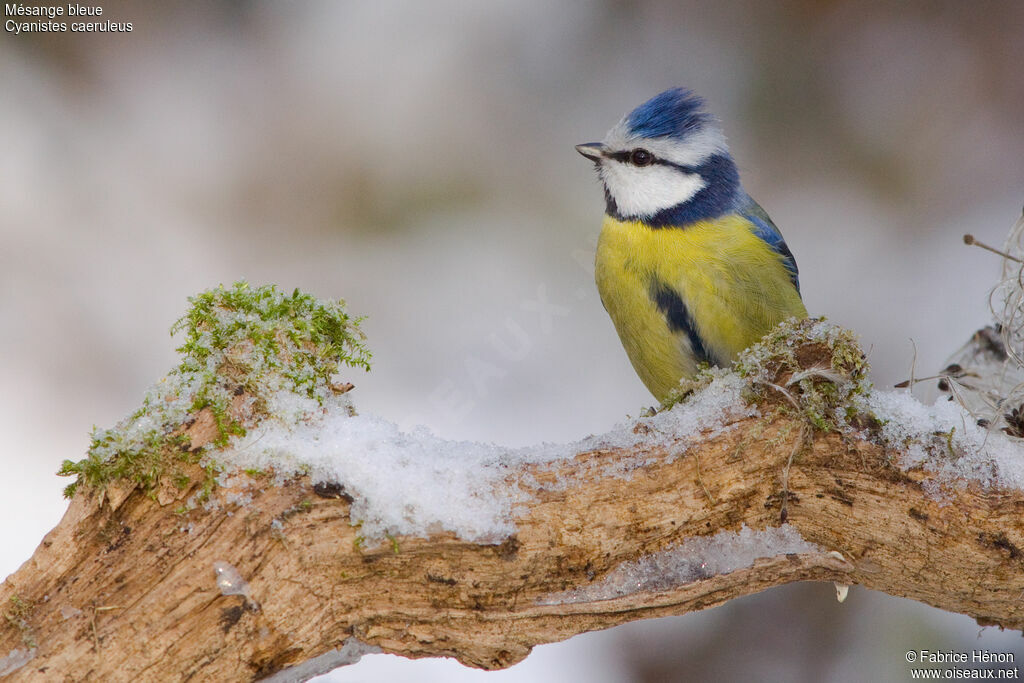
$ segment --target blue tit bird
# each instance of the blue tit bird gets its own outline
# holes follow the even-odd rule
[[[639,377],[657,399],[664,401],[683,379],[693,377],[702,364],[725,366],[786,318],[808,316],[800,295],[797,264],[781,233],[761,207],[743,190],[737,169],[716,119],[704,111],[704,102],[687,90],[676,88],[660,93],[625,116],[600,142],[577,145],[576,150],[594,163],[605,192],[606,212],[597,248],[595,277],[601,300]]]

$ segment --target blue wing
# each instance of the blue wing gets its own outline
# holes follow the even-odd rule
[[[738,213],[752,222],[756,228],[755,234],[766,243],[777,253],[782,257],[785,266],[790,274],[791,280],[799,293],[800,289],[798,275],[798,268],[794,256],[785,241],[781,233],[761,206],[748,196],[746,202],[739,207]]]

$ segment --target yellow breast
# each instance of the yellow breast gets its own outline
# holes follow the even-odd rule
[[[781,257],[753,233],[755,227],[743,217],[733,216],[695,223],[683,228],[652,229],[637,221],[620,221],[606,215],[597,249],[595,274],[599,293],[634,367],[644,384],[661,401],[685,376],[694,376],[701,360],[724,366],[785,318],[808,315]]]

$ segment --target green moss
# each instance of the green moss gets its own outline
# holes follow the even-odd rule
[[[861,415],[862,410],[856,399],[866,394],[871,386],[867,378],[869,367],[867,360],[854,334],[848,330],[826,323],[824,317],[786,321],[744,353],[736,363],[736,371],[750,380],[756,397],[762,399],[774,392],[776,398],[783,398],[782,407],[797,409],[813,428],[822,431],[836,430]]]
[[[208,463],[203,467],[204,475],[195,501],[199,503],[205,503],[210,497],[213,491],[216,487],[216,480],[219,473],[215,465]]]
[[[358,326],[363,319],[348,316],[343,301],[322,301],[296,290],[288,296],[272,285],[254,288],[242,281],[229,288],[221,286],[190,298],[190,308],[171,328],[172,334],[183,334],[180,364],[148,391],[139,408],[112,429],[93,429],[89,450],[84,460],[63,462],[58,475],[76,477],[64,490],[68,498],[83,484],[101,490],[112,480],[129,480],[149,490],[168,474],[178,488],[186,487],[190,478],[181,469],[183,464],[200,462],[206,449],[226,446],[232,437],[246,434],[246,427],[237,415],[239,399],[246,401],[249,413],[255,416],[266,414],[272,401],[283,392],[322,403],[334,393],[332,379],[344,366],[369,370],[370,355]],[[212,417],[215,430],[212,444],[194,449],[184,428],[205,410]],[[207,466],[203,484],[203,498],[208,497],[217,474]]]
[[[952,427],[949,432],[945,434],[946,438],[946,445],[948,454],[952,459],[956,459],[959,457],[954,442],[954,438],[956,430],[956,427]]]
[[[823,317],[798,320],[794,318],[780,324],[755,345],[742,353],[731,369],[701,367],[694,379],[684,378],[662,403],[662,410],[668,410],[726,374],[734,372],[747,379],[749,384],[743,395],[749,403],[759,403],[770,396],[783,401],[778,404],[781,410],[795,410],[817,430],[831,431],[857,420],[870,421],[857,398],[867,393],[871,386],[867,378],[869,368],[866,358],[853,332],[827,323]]]
[[[277,519],[279,521],[285,521],[296,515],[300,514],[309,513],[313,508],[313,502],[307,498],[288,508],[281,512]]]
[[[34,605],[22,599],[16,594],[11,596],[7,610],[4,613],[4,617],[8,624],[20,632],[23,643],[29,648],[35,648],[37,645],[34,633],[28,621],[34,610]]]
[[[183,356],[181,368],[189,372],[236,375],[243,387],[259,378],[252,376],[255,371],[274,368],[291,381],[293,391],[315,398],[342,364],[369,370],[369,355],[358,327],[363,318],[350,318],[342,302],[325,302],[296,290],[289,296],[282,295],[273,285],[252,289],[245,282],[237,283],[230,289],[218,288],[190,298],[191,308],[172,328],[172,334],[184,330],[185,342],[177,349]]]
[[[399,554],[400,550],[398,541],[396,537],[389,533],[385,532],[385,537],[389,540],[393,554]]]

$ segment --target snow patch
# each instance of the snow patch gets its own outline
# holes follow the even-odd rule
[[[24,649],[15,648],[6,656],[0,659],[0,676],[5,676],[14,672],[23,667],[35,657],[36,653],[36,648]]]
[[[701,435],[706,439],[728,428],[728,423],[757,412],[741,396],[746,382],[735,374],[723,373],[685,403],[663,413],[629,422],[607,433],[566,444],[544,444],[538,447],[514,449],[493,444],[442,439],[422,427],[405,433],[390,421],[370,415],[353,416],[346,395],[340,400],[326,399],[315,415],[306,412],[294,413],[296,420],[269,419],[242,437],[235,437],[227,449],[206,456],[229,475],[240,470],[274,471],[279,482],[299,474],[309,474],[314,482],[339,483],[352,498],[352,519],[360,524],[360,535],[370,540],[398,534],[424,537],[447,530],[468,541],[498,544],[515,531],[514,519],[517,508],[528,500],[538,484],[520,473],[524,465],[555,466],[582,452],[605,448],[637,448],[637,459],[605,466],[599,474],[628,477],[637,468],[656,460],[673,459],[686,451],[686,438]],[[595,472],[581,468],[570,476],[592,476]],[[554,486],[567,486],[571,480],[565,479]]]
[[[697,581],[752,566],[756,559],[795,553],[825,552],[820,547],[804,540],[795,528],[785,525],[756,532],[745,525],[737,532],[722,531],[714,535],[690,538],[678,545],[619,565],[596,583],[549,595],[539,602],[548,605],[608,600],[640,592],[664,591]]]
[[[339,667],[353,664],[359,661],[364,654],[374,654],[382,652],[379,647],[362,643],[354,637],[348,637],[340,648],[333,649],[319,656],[297,665],[286,668],[269,677],[262,679],[263,683],[302,683],[316,676],[327,673]]]
[[[903,452],[899,464],[904,469],[921,467],[937,475],[933,482],[933,494],[940,494],[939,486],[974,481],[986,487],[1000,486],[1007,488],[1024,489],[1024,442],[1007,436],[1000,431],[978,426],[975,418],[955,401],[940,400],[933,405],[924,405],[907,392],[877,391],[866,398],[867,407],[882,423],[882,438],[886,446]]]

